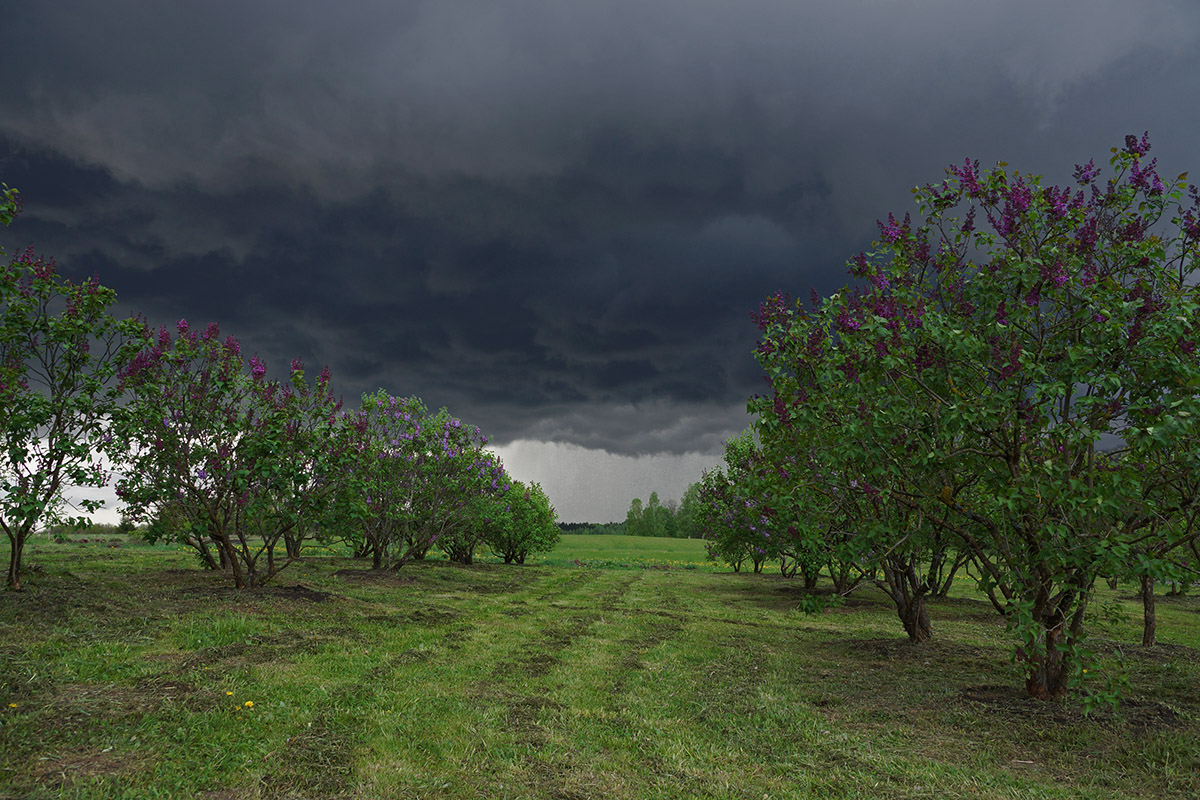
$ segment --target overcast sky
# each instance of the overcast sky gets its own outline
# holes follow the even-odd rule
[[[1163,174],[1200,169],[1200,5],[1190,0],[1007,0],[828,0],[579,0],[264,2],[0,2],[0,180],[23,191],[26,214],[0,237],[8,253],[31,242],[71,274],[91,275],[117,290],[122,312],[137,311],[155,324],[217,321],[281,373],[292,357],[329,366],[348,403],[376,387],[443,406],[489,433],[517,478],[542,481],[563,520],[621,520],[633,496],[676,497],[748,422],[744,402],[764,385],[751,353],[757,335],[749,315],[770,292],[833,292],[845,282],[844,261],[871,243],[877,218],[911,209],[911,190],[969,156],[1066,181],[1075,163],[1106,159],[1127,133],[1149,131]]]

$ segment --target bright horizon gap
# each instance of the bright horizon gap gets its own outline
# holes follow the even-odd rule
[[[615,454],[606,450],[565,443],[518,439],[503,445],[490,445],[486,448],[500,457],[508,474],[524,483],[538,482],[548,495],[559,522],[624,522],[631,500],[638,498],[645,502],[652,492],[657,492],[662,502],[681,499],[688,485],[700,481],[704,471],[722,464],[722,453],[645,454],[634,456]],[[113,486],[98,488],[69,487],[63,494],[69,503],[86,497],[105,500],[105,506],[89,516],[94,523],[115,525],[120,522],[121,512]]]
[[[538,482],[548,495],[560,522],[586,522],[599,523],[624,521],[631,501],[636,497],[645,501],[655,491],[664,503],[669,499],[680,500],[689,484],[700,481],[704,471],[722,464],[722,453],[690,452],[676,455],[664,453],[627,456],[572,444],[525,439],[518,439],[506,444],[487,448],[500,456],[508,473],[521,482]]]

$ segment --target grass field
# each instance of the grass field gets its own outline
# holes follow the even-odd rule
[[[320,554],[287,569],[273,588],[238,593],[179,550],[102,541],[35,545],[27,592],[0,594],[0,798],[556,798],[1053,798],[1194,797],[1200,794],[1200,598],[1162,599],[1159,648],[1140,649],[1132,586],[1109,596],[1129,617],[1097,627],[1097,647],[1125,653],[1134,693],[1121,710],[1084,716],[1075,704],[1039,704],[1024,698],[1002,623],[987,604],[968,594],[934,604],[935,641],[911,646],[877,592],[856,594],[844,606],[812,617],[798,613],[796,581],[687,566],[703,559],[700,542],[571,537],[541,565],[423,563],[380,576],[349,559]]]
[[[677,539],[612,535],[563,535],[556,550],[540,559],[543,564],[561,566],[591,566],[605,568],[611,567],[725,570],[725,566],[706,561],[705,541],[697,539]]]

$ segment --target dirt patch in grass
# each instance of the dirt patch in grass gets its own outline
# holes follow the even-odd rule
[[[584,614],[572,618],[568,621],[561,625],[545,629],[542,633],[542,640],[544,647],[554,651],[559,651],[568,647],[588,629],[599,617],[594,614]],[[541,652],[543,648],[539,646],[537,651]]]
[[[741,606],[749,605],[770,611],[790,611],[796,609],[804,595],[813,594],[823,594],[820,590],[813,592],[804,589],[803,583],[776,575],[758,575],[742,573],[715,573],[714,577],[718,579],[711,592],[725,596],[721,606],[732,609]]]
[[[474,595],[508,594],[524,588],[537,577],[538,573],[533,570],[510,565],[477,563],[469,565],[446,561],[426,561],[413,565],[414,574],[424,583],[458,593]]]
[[[519,741],[525,744],[544,744],[545,734],[539,719],[543,711],[548,710],[556,714],[562,713],[563,705],[552,699],[540,696],[526,696],[509,703],[505,717],[509,728],[516,734]]]
[[[492,673],[499,678],[521,675],[532,677],[542,677],[550,673],[560,660],[561,652],[571,646],[573,642],[580,638],[599,617],[596,613],[576,616],[543,630],[536,640],[526,643],[517,650],[518,659],[499,662]]]
[[[185,670],[207,665],[220,664],[226,666],[265,664],[275,662],[291,662],[301,655],[314,653],[331,641],[341,642],[354,639],[361,639],[361,634],[347,627],[313,631],[290,629],[277,634],[253,636],[247,640],[217,647],[208,647],[175,656],[180,659],[180,668]],[[155,655],[152,660],[171,660],[172,654]]]
[[[927,602],[936,627],[938,618],[944,617],[959,620],[966,620],[1003,627],[1006,621],[1004,617],[986,600],[956,597],[931,597]]]
[[[222,582],[218,583],[210,581],[202,584],[188,584],[179,588],[177,595],[184,599],[184,604],[189,610],[208,606],[213,602],[219,602],[226,606],[252,606],[258,600],[265,598],[278,599],[287,602],[323,603],[335,597],[331,593],[315,590],[302,585],[284,586],[269,585],[248,589],[238,589],[231,583]]]
[[[22,712],[29,714],[21,723],[21,736],[3,745],[14,750],[11,755],[30,747],[50,760],[48,769],[42,769],[40,760],[29,774],[35,778],[43,772],[86,777],[106,773],[100,768],[114,763],[109,753],[100,753],[90,768],[95,751],[77,749],[78,742],[95,740],[99,731],[118,731],[137,724],[141,720],[174,707],[194,712],[205,712],[221,707],[224,697],[164,675],[143,678],[131,685],[76,683],[49,688],[21,703]],[[56,745],[70,748],[62,758],[54,754]]]
[[[137,694],[146,705],[146,710],[171,705],[181,705],[188,710],[198,712],[210,710],[225,699],[216,692],[200,688],[188,682],[175,680],[164,674],[142,678],[135,683],[132,691]]]
[[[631,587],[643,577],[636,572],[627,576],[623,576],[596,596],[599,606],[602,610],[609,611],[615,610],[622,605],[622,601],[627,597]],[[656,599],[657,603],[670,599],[664,595],[660,595]]]
[[[406,586],[415,582],[416,578],[409,574],[403,574],[395,571],[387,570],[345,568],[335,571],[334,576],[348,582],[354,583],[387,586]]]
[[[918,643],[906,638],[888,638],[848,639],[837,642],[836,646],[857,657],[865,657],[877,662],[891,663],[896,662],[914,664],[939,664],[958,663],[991,665],[994,658],[982,648],[936,637],[926,642]]]
[[[290,660],[276,648],[260,642],[237,642],[232,644],[198,651],[194,660],[200,663],[217,663],[230,664],[235,662],[249,664],[262,664]]]
[[[44,585],[28,586],[21,592],[0,591],[0,613],[20,621],[21,626],[39,630],[62,626],[74,611],[86,607],[89,598],[75,586]]]
[[[384,664],[370,670],[365,677],[366,682],[373,685],[377,681],[390,677],[407,665],[426,663],[432,659],[434,651],[426,649],[421,650],[411,648],[395,654]]]
[[[976,706],[981,706],[991,713],[1010,718],[1024,719],[1035,723],[1059,725],[1093,723],[1126,729],[1133,733],[1139,733],[1179,729],[1187,726],[1187,722],[1172,708],[1156,701],[1140,700],[1125,700],[1116,711],[1107,709],[1095,710],[1086,715],[1080,705],[1067,702],[1047,702],[1032,698],[1024,690],[1011,686],[984,685],[963,688],[959,695],[960,701]]]
[[[862,587],[851,594],[841,597],[836,603],[824,609],[821,613],[828,614],[845,614],[858,613],[864,611],[875,611],[885,608],[891,609],[883,604],[888,601],[880,594],[872,594],[874,590],[870,590],[866,587]],[[811,593],[819,597],[833,597],[835,593],[831,590],[819,590]]]
[[[48,699],[46,707],[51,717],[59,719],[65,727],[86,726],[97,720],[108,720],[140,716],[170,706],[181,706],[192,711],[207,711],[224,699],[215,692],[199,688],[191,683],[174,679],[164,674],[141,678],[130,686],[107,684],[71,684],[60,688]]]
[[[326,602],[334,596],[330,593],[319,591],[298,584],[291,586],[269,586],[259,591],[269,596],[282,599],[316,603]]]
[[[674,622],[658,622],[650,625],[636,636],[622,640],[624,652],[619,663],[620,672],[615,676],[611,690],[612,695],[619,695],[624,692],[627,679],[631,673],[644,669],[646,665],[644,657],[650,650],[674,637],[682,628],[681,624]]]
[[[190,582],[189,579],[193,579],[199,576],[216,574],[209,570],[194,568],[167,568],[153,571],[157,576],[178,582]]]
[[[512,580],[502,581],[488,580],[472,582],[469,586],[459,590],[467,594],[492,595],[510,594],[524,588],[527,583],[523,580]]]
[[[48,700],[45,708],[50,717],[59,719],[64,727],[86,726],[97,720],[115,719],[140,715],[159,707],[166,698],[174,697],[175,693],[170,691],[161,693],[136,687],[114,685],[70,684],[58,689]]]
[[[506,727],[512,734],[515,742],[530,751],[522,756],[522,777],[532,790],[529,796],[547,797],[556,800],[588,800],[608,796],[596,779],[581,768],[578,760],[569,753],[552,752],[550,732],[562,722],[565,706],[550,698],[536,695],[519,697],[508,703],[505,718]]]
[[[414,609],[409,611],[380,615],[371,615],[364,618],[369,623],[388,625],[402,625],[435,626],[449,624],[459,620],[465,613],[456,609],[427,607]]]
[[[524,601],[517,601],[508,607],[500,611],[501,614],[512,619],[517,619],[529,615],[533,612]]]
[[[530,677],[542,677],[548,674],[557,662],[557,659],[552,655],[544,653],[535,653],[521,661],[519,665],[524,674]]]
[[[1121,649],[1124,654],[1142,661],[1160,661],[1200,663],[1200,650],[1185,645],[1166,643],[1159,643],[1151,647],[1144,647],[1137,645],[1126,646]]]
[[[284,747],[273,761],[280,765],[276,771],[264,775],[262,782],[262,797],[277,800],[285,798],[331,798],[347,796],[353,785],[355,742],[353,732],[345,726],[319,717],[299,733],[287,740]]]
[[[24,647],[14,645],[0,646],[0,692],[4,698],[20,698],[28,702],[29,698],[42,692],[50,686],[50,677],[46,670],[35,660],[28,655]]]
[[[1168,706],[1155,701],[1126,700],[1116,712],[1106,713],[1114,720],[1123,718],[1126,725],[1135,732],[1143,732],[1176,729],[1186,727],[1187,722],[1178,712]]]
[[[57,789],[66,788],[73,783],[91,778],[107,776],[117,776],[134,772],[140,767],[144,759],[133,754],[99,750],[76,750],[51,757],[39,764],[34,775],[35,782],[46,788]]]
[[[538,603],[545,603],[551,601],[568,593],[573,592],[597,582],[602,576],[601,571],[593,569],[571,569],[567,578],[557,583],[552,587],[537,597]]]

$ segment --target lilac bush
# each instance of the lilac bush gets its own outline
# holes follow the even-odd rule
[[[396,398],[381,390],[364,397],[354,425],[360,431],[358,463],[351,466],[353,494],[344,498],[343,516],[359,519],[365,546],[375,568],[397,568],[414,559],[420,559],[444,537],[452,548],[454,538],[475,537],[468,546],[471,554],[483,535],[477,533],[476,517],[488,513],[486,503],[507,494],[512,484],[497,456],[483,449],[487,439],[477,427],[467,425],[443,409],[432,415],[418,397]]]
[[[124,476],[118,484],[118,494],[135,520],[166,511],[180,525],[178,534],[214,567],[228,571],[238,589],[264,584],[297,557],[306,519],[316,518],[336,490],[353,442],[339,419],[340,401],[333,395],[327,369],[310,385],[300,361],[293,360],[287,381],[267,380],[265,364],[255,355],[244,362],[238,340],[222,336],[215,322],[200,332],[181,319],[173,332],[162,327],[121,372],[122,386],[131,398],[117,417],[119,434],[128,444]],[[281,558],[277,548],[290,537]]]
[[[10,554],[6,584],[11,590],[21,589],[24,548],[30,534],[40,526],[86,523],[83,513],[97,510],[99,502],[81,500],[75,517],[64,501],[63,490],[71,486],[104,486],[110,477],[105,458],[113,454],[115,442],[107,422],[121,395],[114,376],[121,365],[138,346],[140,326],[135,320],[117,320],[109,314],[116,292],[100,285],[96,277],[78,284],[59,275],[55,263],[26,248],[0,268],[0,442],[0,525],[9,540]],[[20,212],[20,196],[0,183],[0,222],[7,226]]]
[[[1009,619],[1031,696],[1058,698],[1097,675],[1086,637],[1085,615],[1097,576],[1125,574],[1136,551],[1143,572],[1165,570],[1167,548],[1143,546],[1177,524],[1196,504],[1195,482],[1180,480],[1200,466],[1195,427],[1200,368],[1194,353],[1198,329],[1195,266],[1200,230],[1200,193],[1182,177],[1163,180],[1145,137],[1130,137],[1112,156],[1113,177],[1104,180],[1093,161],[1075,168],[1075,186],[1045,186],[1039,177],[968,162],[949,168],[946,179],[915,191],[920,217],[880,221],[877,248],[849,262],[855,285],[810,307],[768,302],[758,355],[775,392],[754,402],[766,452],[783,454],[795,428],[820,429],[831,439],[823,452],[847,470],[839,479],[877,514],[858,520],[883,542],[936,531],[952,537],[982,575],[980,583]]]
[[[560,533],[556,520],[556,513],[547,495],[536,481],[526,486],[518,481],[513,481],[512,489],[503,496],[503,508],[498,515],[487,523],[485,541],[491,552],[508,564],[523,564],[531,554],[551,551],[558,542]]]

